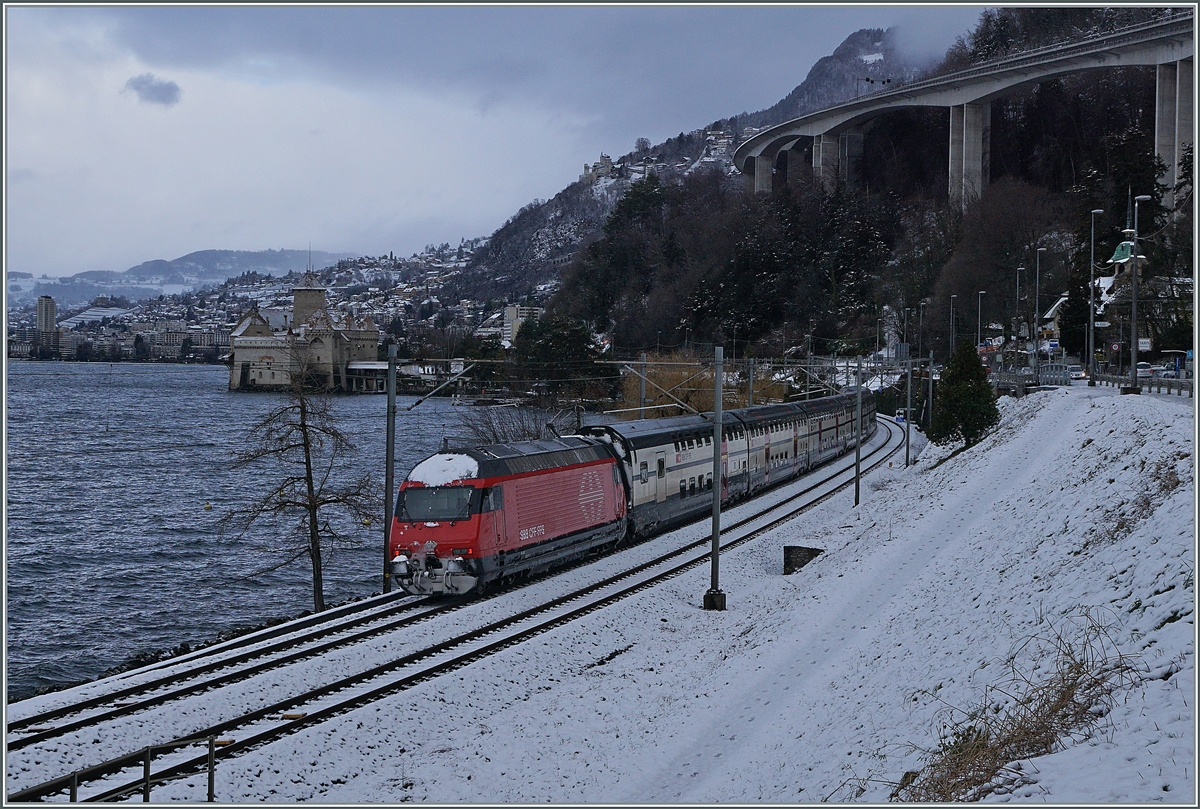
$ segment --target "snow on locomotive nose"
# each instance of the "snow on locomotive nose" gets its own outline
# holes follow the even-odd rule
[[[500,580],[534,575],[575,558],[607,548],[625,535],[626,500],[615,458],[605,443],[589,438],[570,436],[438,453],[418,464],[401,484],[390,535],[391,574],[402,588],[413,594],[464,594]]]

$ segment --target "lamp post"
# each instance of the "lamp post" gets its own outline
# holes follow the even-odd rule
[[[955,294],[950,295],[950,328],[949,347],[950,353],[952,356],[954,352],[955,332],[954,307],[954,299],[958,296]]]
[[[714,346],[714,403],[713,464],[712,469],[713,487],[710,587],[703,597],[703,609],[721,611],[726,610],[726,596],[719,586],[719,547],[722,482],[721,453],[723,433],[722,425],[723,355],[723,346]]]
[[[923,311],[926,304],[926,300],[921,300],[918,307],[919,313],[918,336],[918,358],[924,355],[922,346],[923,342]]]
[[[1139,393],[1140,389],[1137,377],[1138,335],[1137,311],[1138,273],[1140,258],[1138,246],[1138,220],[1139,202],[1151,200],[1150,195],[1140,195],[1134,198],[1134,225],[1132,233],[1133,248],[1131,257],[1132,281],[1131,320],[1131,388],[1129,392],[1134,393]]]
[[[1018,267],[1016,270],[1016,292],[1015,313],[1015,317],[1017,333],[1014,337],[1019,338],[1019,326],[1021,322],[1020,317],[1020,294],[1019,296],[1021,275],[1025,271],[1025,267]]]
[[[1040,312],[1040,255],[1048,249],[1040,246],[1036,252],[1035,279],[1035,307],[1034,316],[1035,344],[1035,377],[1038,381],[1037,384],[1040,384],[1040,347],[1041,335]]]
[[[1087,345],[1089,361],[1087,366],[1088,370],[1088,386],[1095,386],[1095,361],[1094,338],[1094,325],[1095,321],[1094,298],[1095,244],[1095,216],[1104,213],[1103,209],[1095,209],[1090,212],[1091,216],[1091,248],[1089,270],[1089,321]]]
[[[977,300],[977,335],[976,346],[977,350],[981,343],[981,307],[982,295],[986,294],[986,291],[978,291]]]

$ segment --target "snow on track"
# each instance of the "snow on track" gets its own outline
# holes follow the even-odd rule
[[[1060,751],[1020,763],[1021,774],[988,799],[1064,803],[1195,803],[1194,664],[1194,400],[1120,395],[1109,389],[1078,386],[1001,400],[1002,424],[978,446],[949,458],[951,448],[926,447],[913,467],[878,470],[865,480],[859,509],[848,491],[721,558],[721,579],[730,608],[721,614],[699,608],[710,574],[704,567],[515,648],[217,766],[217,800],[224,802],[599,802],[604,803],[885,801],[903,772],[920,768],[948,707],[973,708],[988,687],[1008,685],[1006,660],[1010,655],[1036,679],[1046,675],[1026,640],[1079,632],[1085,610],[1106,625],[1111,641],[1145,670],[1146,680],[1118,693],[1116,706],[1092,733],[1064,741]],[[154,801],[203,800],[205,777],[155,787]],[[782,545],[822,547],[826,552],[794,575],[782,576]]]

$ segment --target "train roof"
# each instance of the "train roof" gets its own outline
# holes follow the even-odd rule
[[[611,460],[612,456],[607,448],[582,437],[565,437],[491,445],[436,454],[415,466],[406,479],[428,485],[445,485],[454,481],[501,477],[604,460]]]
[[[756,406],[728,411],[747,425],[762,424],[793,417],[804,412],[794,403],[781,403],[776,404]]]
[[[617,435],[634,449],[662,444],[667,438],[674,435],[711,434],[713,430],[712,413],[700,415],[675,416],[666,418],[634,420],[601,425],[593,425],[586,430],[591,434],[613,433]],[[722,424],[736,423],[734,418],[727,412],[723,412]]]

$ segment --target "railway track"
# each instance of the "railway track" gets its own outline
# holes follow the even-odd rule
[[[208,725],[155,745],[157,769],[152,773],[147,749],[134,751],[10,794],[9,801],[41,800],[71,789],[73,797],[80,785],[93,787],[85,801],[114,800],[158,783],[203,771],[217,760],[233,756],[462,667],[579,618],[708,562],[709,537],[686,544],[598,581],[503,618],[490,621],[436,643],[423,645],[366,669]],[[853,484],[853,463],[825,467],[820,479],[721,530],[722,550],[736,548],[791,520],[818,503]],[[42,743],[86,727],[111,721],[107,714],[119,709],[122,717],[200,691],[219,687],[210,681],[199,681],[175,690],[174,696],[159,694],[134,704],[80,719],[50,736],[28,736],[9,744],[9,752]],[[882,465],[904,445],[896,440],[897,426],[880,417],[880,428],[887,431],[887,438],[864,454],[864,472]],[[436,606],[417,615],[398,618],[396,627],[367,629],[353,634],[371,638],[403,627],[406,621],[424,620],[442,612]],[[238,737],[213,750],[208,740],[235,732]],[[256,663],[256,672],[285,665],[279,658]],[[347,636],[323,642],[332,648],[359,642]],[[288,660],[312,657],[302,650],[286,655]],[[480,601],[449,605],[453,610]],[[203,743],[204,750],[197,755],[196,744]],[[223,661],[212,661],[204,665],[219,666]]]

